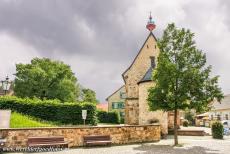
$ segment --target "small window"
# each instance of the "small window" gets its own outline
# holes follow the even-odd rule
[[[221,120],[221,117],[218,113],[217,118],[217,120]]]
[[[155,68],[155,57],[153,56],[150,57],[151,63],[152,68]]]
[[[119,110],[121,107],[121,103],[117,102],[119,103],[117,103],[118,105]]]
[[[115,102],[112,103],[112,108],[115,109],[119,108],[118,107],[118,104]]]
[[[155,50],[157,48],[156,44],[155,46]]]
[[[124,108],[124,103],[122,102],[119,103],[119,108],[122,109]]]
[[[228,114],[225,114],[225,120],[229,120]]]
[[[121,99],[125,99],[126,97],[126,93],[124,92],[120,92],[120,97]]]
[[[149,48],[148,44],[147,46],[147,50]]]
[[[124,102],[119,102],[119,108],[122,109],[124,108]]]

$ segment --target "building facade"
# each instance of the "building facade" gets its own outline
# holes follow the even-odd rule
[[[125,115],[125,103],[126,95],[125,86],[122,86],[107,98],[106,99],[108,103],[108,111],[117,111],[120,115],[121,119],[124,119]]]
[[[221,121],[226,120],[230,120],[230,94],[226,95],[225,95],[223,100],[220,102],[219,102],[216,100],[210,103],[211,110],[208,112],[197,115],[196,116],[196,126],[204,126],[208,127],[211,126],[212,122],[217,121],[215,120]]]
[[[223,100],[220,102],[217,101],[213,101],[212,106],[212,108],[210,112],[208,112],[209,114],[209,119],[212,120],[230,120],[230,94],[226,95],[225,95]]]
[[[160,52],[157,44],[157,40],[152,31],[155,27],[155,25],[150,15],[149,21],[146,27],[150,32],[147,38],[130,66],[126,69],[122,75],[123,79],[125,83],[124,87],[120,88],[126,93],[126,97],[122,100],[125,102],[125,110],[124,108],[125,116],[125,124],[134,125],[139,125],[150,124],[155,122],[159,122],[161,129],[162,134],[168,134],[168,128],[173,128],[174,118],[174,113],[172,112],[154,111],[150,111],[147,100],[148,96],[148,89],[156,84],[152,79],[152,75],[153,71],[156,67],[157,63],[157,58]],[[178,118],[177,120],[178,126],[180,121],[179,111],[178,114]],[[115,91],[115,95],[117,95],[116,93]],[[109,106],[111,106],[111,102],[110,104]],[[115,101],[110,101],[113,102]]]
[[[157,46],[157,41],[153,33],[151,31],[139,52],[130,66],[122,75],[125,83],[126,94],[127,96],[125,104],[125,123],[133,125],[138,124],[149,124],[153,121],[158,121],[161,125],[163,134],[167,134],[168,126],[168,112],[158,111],[153,112],[149,110],[147,99],[148,95],[148,89],[154,86],[154,82],[152,80],[152,73],[157,63],[156,60],[159,54],[159,49]]]

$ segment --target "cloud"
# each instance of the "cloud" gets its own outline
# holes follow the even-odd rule
[[[0,33],[0,63],[1,61],[0,70],[0,80],[6,79],[5,78],[7,74],[12,80],[13,76],[14,78],[13,73],[15,73],[15,64],[18,63],[28,63],[34,56],[39,57],[39,53],[37,53],[35,49],[31,46],[22,42],[19,40],[9,35],[4,33]]]
[[[220,84],[226,93],[230,92],[230,82],[228,69],[230,66],[230,55],[228,52],[228,44],[230,41],[230,21],[228,17],[230,7],[230,3],[224,0],[206,0],[202,1],[196,0],[177,0],[173,1],[159,0],[147,0],[143,1],[137,0],[124,0],[120,1],[116,0],[102,0],[98,1],[92,0],[68,0],[64,1],[50,0],[29,1],[29,0],[5,0],[0,2],[0,43],[1,61],[3,65],[0,66],[1,73],[0,78],[3,78],[7,74],[12,74],[15,70],[14,64],[21,62],[27,63],[32,58],[36,56],[41,57],[48,57],[54,59],[61,60],[70,65],[82,85],[91,88],[96,91],[99,98],[102,101],[115,90],[120,87],[123,83],[121,76],[122,72],[129,66],[148,35],[145,25],[150,11],[158,27],[154,32],[157,37],[161,37],[163,30],[169,22],[175,22],[177,26],[191,29],[195,34],[198,47],[204,51],[207,55],[208,63],[213,65],[213,75],[220,75]]]

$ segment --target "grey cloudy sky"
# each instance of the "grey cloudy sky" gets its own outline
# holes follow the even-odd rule
[[[220,85],[226,94],[230,92],[230,55],[229,51],[230,37],[230,1],[222,0],[152,0],[50,0],[0,0],[0,80],[4,79],[7,74],[12,78],[15,71],[15,63],[27,63],[34,57],[48,57],[56,60],[60,60],[70,65],[79,81],[83,86],[95,90],[99,99],[104,102],[106,97],[123,84],[121,75],[125,69],[129,66],[148,35],[148,32],[145,27],[150,10],[157,27],[154,34],[159,38],[167,24],[173,22],[179,27],[183,27],[188,28],[195,33],[195,37],[198,47],[204,51],[207,55],[208,64],[213,65],[213,75],[220,75]]]

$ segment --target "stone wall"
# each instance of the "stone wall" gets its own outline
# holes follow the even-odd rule
[[[22,148],[27,146],[27,138],[33,136],[64,136],[65,140],[65,141],[69,141],[69,147],[72,147],[83,146],[83,138],[81,138],[85,135],[110,135],[112,140],[112,144],[124,144],[142,142],[146,142],[159,141],[160,139],[160,126],[158,125],[135,125],[131,126],[127,126],[93,127],[68,127],[46,128],[40,128],[18,129],[0,129],[0,136],[1,136],[7,140],[6,145],[6,147],[18,147]]]
[[[136,124],[136,125],[138,124],[139,110],[139,104],[138,99],[126,99],[125,108],[125,123],[128,124]]]
[[[148,81],[150,82],[144,82],[139,84],[139,124],[143,125],[144,124],[150,124],[150,120],[155,120],[155,119],[159,120],[160,126],[161,126],[161,130],[163,134],[168,134],[168,114],[167,112],[159,111],[149,111],[149,108],[147,100],[148,96],[148,90],[149,88],[154,86],[154,82],[152,81]]]

